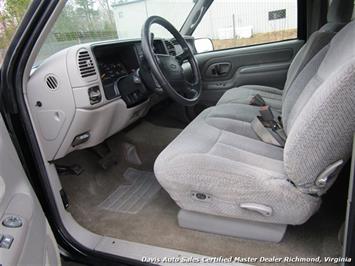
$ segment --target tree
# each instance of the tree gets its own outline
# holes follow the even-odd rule
[[[54,25],[54,27],[51,32],[71,32],[76,30],[76,26],[78,23],[76,15],[76,13],[73,6],[69,4],[69,1],[68,3],[62,11],[61,15],[60,16]]]
[[[0,48],[6,48],[8,47],[12,37],[14,34],[27,9],[31,1],[29,0],[8,0],[4,2],[3,10],[0,13],[0,38],[1,36],[0,43]]]
[[[106,23],[107,27],[110,27],[115,26],[114,20],[113,18],[113,14],[111,8],[111,4],[110,6],[109,0],[98,0],[98,1],[102,8],[105,12],[107,14],[108,20]]]
[[[75,4],[77,5],[76,11],[78,16],[81,17],[82,17],[86,20],[86,24],[88,27],[88,29],[92,29],[90,30],[96,29],[96,23],[92,22],[94,21],[94,17],[99,13],[93,8],[94,2],[93,0],[75,0]]]

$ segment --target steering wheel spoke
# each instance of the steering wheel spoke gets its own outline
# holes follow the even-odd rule
[[[143,27],[142,34],[142,50],[151,72],[162,89],[175,101],[186,106],[192,106],[196,104],[200,97],[202,88],[201,83],[201,76],[197,62],[189,46],[183,36],[175,29],[173,25],[163,18],[156,16],[152,16],[147,19]],[[153,42],[151,38],[151,31],[150,29],[152,24],[158,24],[163,27],[171,33],[176,41],[182,48],[182,53],[176,56],[168,55],[155,55],[153,47]],[[190,63],[194,82],[192,83],[185,80],[184,69],[182,65],[187,59]]]
[[[182,53],[176,56],[175,57],[178,62],[182,65],[184,62],[184,61],[188,60],[188,59],[190,55],[189,56],[189,51],[186,49],[184,49]]]

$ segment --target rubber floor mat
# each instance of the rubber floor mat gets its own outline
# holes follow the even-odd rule
[[[118,186],[116,190],[109,195],[98,207],[114,212],[127,213],[132,214],[136,214],[143,209],[144,206],[150,202],[161,188],[161,187],[155,177],[153,172],[137,170],[132,168],[128,168],[124,174],[124,178],[126,179],[127,183]]]

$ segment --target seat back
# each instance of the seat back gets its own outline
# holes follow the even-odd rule
[[[352,18],[354,5],[354,1],[350,0],[331,0],[331,3],[328,9],[327,18],[327,24],[322,27],[323,31],[330,31],[337,32],[341,30],[344,26],[345,25],[350,22]]]
[[[309,38],[305,44],[299,51],[292,62],[288,71],[287,76],[286,82],[284,87],[283,98],[285,98],[288,92],[291,85],[295,79],[314,56],[323,48],[329,43],[336,33],[342,29],[345,25],[351,21],[354,4],[354,0],[333,0],[330,5],[328,10],[327,17],[327,23],[320,29],[312,34]]]
[[[283,120],[286,133],[288,135],[284,150],[284,166],[289,179],[298,187],[312,186],[321,173],[330,165],[340,160],[346,161],[350,156],[352,137],[355,128],[355,22],[351,22],[333,38],[329,45],[325,47],[311,61],[295,80],[284,102],[283,111]],[[293,86],[298,86],[301,92],[298,97],[291,100]]]

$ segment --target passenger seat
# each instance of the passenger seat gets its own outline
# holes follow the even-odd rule
[[[181,209],[178,215],[178,221],[181,226],[202,231],[276,242],[281,240],[288,225],[304,224],[318,209],[324,193],[332,186],[344,164],[349,160],[351,153],[351,145],[355,128],[355,20],[342,29],[305,67],[295,79],[282,103],[281,125],[274,123],[267,124],[256,116],[253,121],[261,121],[261,132],[278,133],[281,128],[285,137],[283,146],[269,142],[260,136],[250,123],[243,121],[243,135],[236,131],[236,120],[232,119],[238,108],[226,110],[227,104],[208,108],[190,123],[169,146],[165,148],[155,161],[154,172],[159,182]],[[254,106],[243,106],[252,109],[258,109]],[[227,116],[222,116],[221,106]],[[210,115],[216,114],[218,108],[218,117]]]
[[[300,50],[294,58],[288,71],[287,78],[283,91],[279,89],[267,86],[253,85],[246,85],[231,89],[226,92],[225,93],[218,102],[217,105],[229,103],[263,105],[268,105],[277,110],[281,110],[282,99],[285,97],[292,83],[298,75],[313,57],[324,47],[329,43],[336,33],[342,29],[347,23],[351,21],[354,4],[354,0],[333,0],[329,8],[327,16],[327,23],[319,30],[313,33],[305,44]]]

